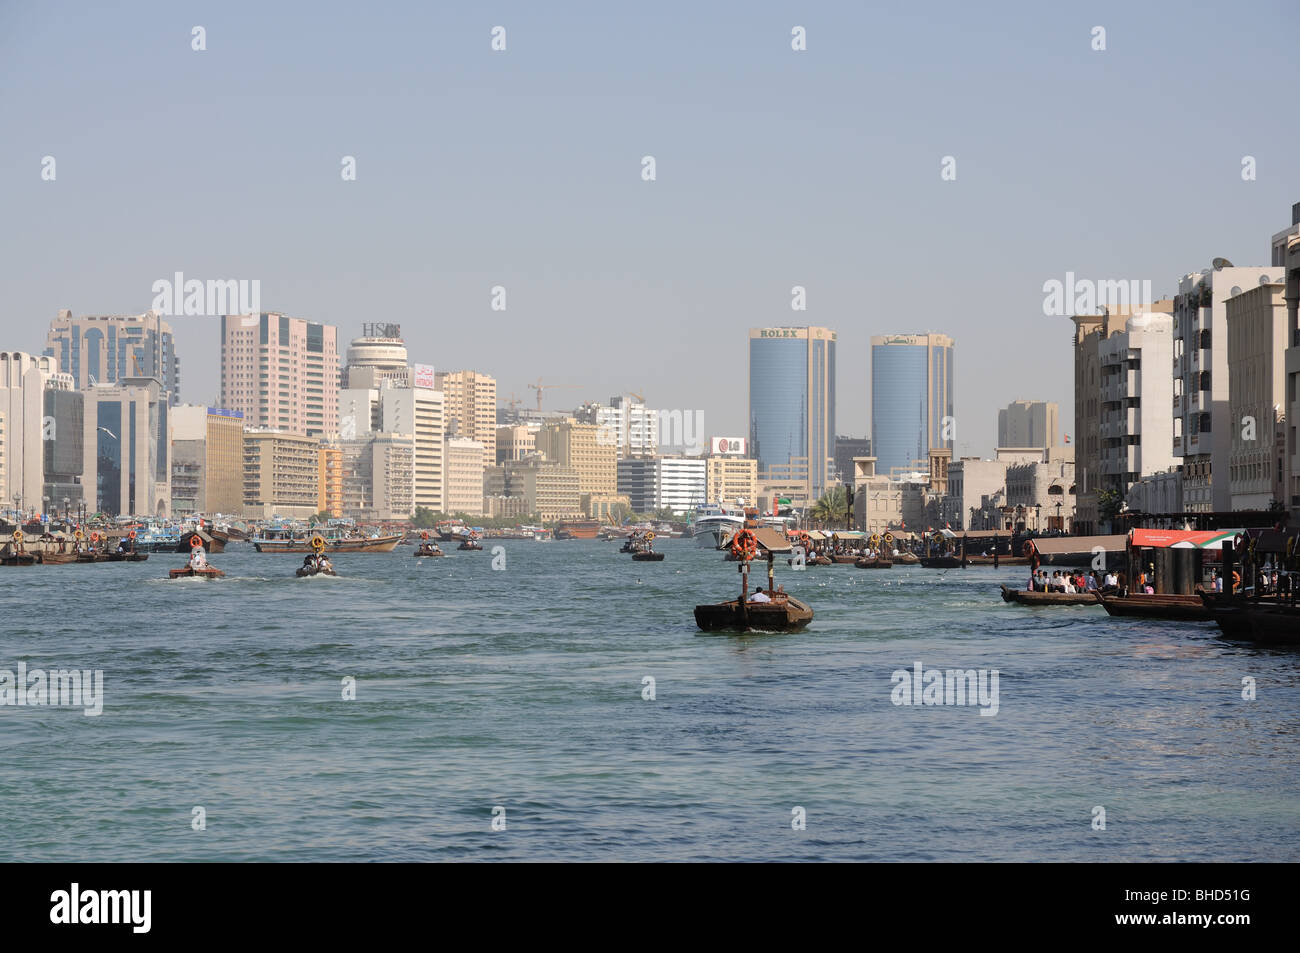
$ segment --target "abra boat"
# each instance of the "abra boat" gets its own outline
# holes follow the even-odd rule
[[[920,557],[912,553],[907,552],[903,552],[893,557],[893,561],[902,565],[917,565],[921,562]]]
[[[1113,616],[1159,618],[1177,621],[1213,621],[1213,616],[1207,608],[1199,595],[1161,594],[1140,594],[1125,597],[1113,595],[1099,595],[1099,599],[1108,613]]]
[[[340,535],[321,537],[325,540],[326,548],[329,552],[372,553],[393,551],[402,539],[402,534],[369,536],[346,536]],[[309,542],[317,535],[299,535],[290,530],[268,530],[266,535],[255,537],[252,541],[257,552],[262,553],[305,553],[313,551]]]
[[[1270,644],[1300,644],[1300,606],[1222,598],[1220,594],[1200,593],[1205,605],[1226,638]]]
[[[891,560],[878,557],[870,559],[864,557],[856,560],[854,564],[857,568],[866,569],[891,569],[893,564]]]
[[[209,566],[204,568],[198,569],[188,566],[181,569],[173,569],[169,570],[169,578],[173,579],[194,577],[206,579],[211,579],[220,578],[225,575],[223,571]]]
[[[320,575],[331,576],[338,576],[337,572],[331,568],[323,568],[314,565],[299,567],[296,571],[295,575],[300,578],[306,578]]]
[[[788,542],[782,547],[783,536],[771,531],[764,535],[768,575],[768,587],[764,594],[769,601],[756,603],[748,601],[752,596],[747,589],[751,561],[758,555],[758,540],[754,531],[743,529],[734,535],[731,544],[741,561],[742,590],[739,598],[716,604],[695,606],[694,614],[697,625],[705,631],[800,631],[812,621],[814,614],[810,606],[774,587],[773,580],[774,551],[790,552],[792,548]]]
[[[1012,589],[1002,584],[1001,589],[1001,596],[1004,602],[1033,606],[1064,605],[1094,605],[1098,604],[1097,592],[1075,593],[1063,593],[1031,591]]]
[[[472,536],[464,539],[458,546],[457,549],[463,551],[482,551],[483,547],[481,542],[475,537]]]

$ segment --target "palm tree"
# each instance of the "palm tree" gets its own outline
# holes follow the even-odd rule
[[[828,525],[840,525],[845,522],[847,515],[847,503],[844,487],[836,487],[822,495],[812,506],[810,515],[813,520],[824,527]]]

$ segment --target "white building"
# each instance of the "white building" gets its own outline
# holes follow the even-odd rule
[[[1186,512],[1226,512],[1232,507],[1229,471],[1230,436],[1229,379],[1227,351],[1226,299],[1249,288],[1282,278],[1282,267],[1234,267],[1222,259],[1215,259],[1220,266],[1182,277],[1174,304],[1173,357],[1173,455],[1183,464],[1183,498]]]
[[[448,437],[446,445],[445,462],[446,494],[447,500],[444,512],[478,516],[483,513],[484,491],[484,445],[479,441],[458,437]]]
[[[1000,509],[1007,505],[1007,469],[1011,464],[1042,461],[1044,450],[1036,448],[997,448],[995,459],[983,459],[973,456],[962,457],[950,463],[948,469],[947,493],[939,504],[939,515],[943,522],[954,531],[973,529],[989,529],[1002,527],[1005,519]]]
[[[1282,413],[1286,397],[1285,355],[1287,344],[1287,316],[1282,283],[1269,283],[1241,291],[1226,301],[1227,343],[1229,374],[1229,475],[1232,510],[1268,510],[1275,501],[1284,501],[1285,438]]]
[[[405,386],[400,378],[378,380],[376,388],[351,388],[340,391],[339,415],[341,436],[346,441],[369,438],[379,434],[404,434],[412,444],[413,466],[410,476],[413,506],[426,508],[436,512],[446,511],[445,460],[445,404],[442,392],[424,387]]]
[[[5,495],[0,501],[0,509],[41,512],[44,489],[44,460],[43,423],[45,416],[44,392],[47,384],[58,372],[58,360],[49,356],[40,356],[14,351],[0,353],[0,411],[5,423],[3,472],[6,478]]]
[[[678,513],[690,513],[707,501],[707,463],[704,458],[660,457],[656,462],[657,508],[666,508]]]
[[[1072,527],[1077,501],[1073,447],[1057,447],[1044,449],[1042,460],[1008,464],[1006,472],[1006,505],[1010,509],[1004,513],[1003,525],[1009,521],[1017,531],[1043,532],[1056,527],[1066,530]]]
[[[1173,419],[1169,410],[1173,397],[1173,382],[1165,374],[1174,357],[1174,318],[1164,313],[1137,313],[1128,319],[1124,330],[1098,343],[1101,370],[1100,421],[1102,487],[1116,492],[1123,498],[1131,485],[1144,476],[1167,470],[1176,464],[1173,453]]]
[[[578,409],[575,416],[580,422],[598,425],[601,429],[600,436],[602,443],[612,443],[617,447],[617,458],[654,456],[659,450],[659,411],[647,408],[643,402],[616,395],[611,398],[608,405],[589,403]]]

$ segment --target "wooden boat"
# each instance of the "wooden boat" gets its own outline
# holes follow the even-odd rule
[[[442,557],[446,555],[436,544],[428,543],[421,543],[412,555],[423,558],[434,557]]]
[[[187,554],[192,552],[196,538],[208,553],[223,553],[227,540],[211,534],[205,530],[197,530],[188,534],[183,534],[173,550],[178,553]]]
[[[999,568],[1003,566],[1028,566],[1031,562],[1031,558],[999,555],[996,560],[996,564]],[[995,558],[991,556],[976,555],[967,556],[967,565],[971,567],[980,566],[995,566]]]
[[[923,568],[940,568],[944,569],[955,568],[961,568],[963,564],[959,557],[950,556],[925,557],[920,557],[919,562]]]
[[[806,559],[806,565],[817,565],[822,566],[834,564],[834,560],[829,557],[823,555],[819,555]]]
[[[1300,644],[1300,606],[1265,600],[1255,601],[1231,597],[1221,593],[1201,592],[1201,599],[1226,638],[1270,644]]]
[[[149,555],[148,553],[136,551],[130,551],[122,553],[113,552],[102,554],[104,561],[120,562],[124,561],[133,562],[139,562],[146,561]]]
[[[740,558],[742,583],[740,597],[723,603],[696,606],[694,612],[696,623],[703,631],[799,631],[811,623],[814,613],[809,605],[774,587],[774,549],[785,553],[792,552],[788,544],[783,545],[773,532],[766,539],[771,547],[763,554],[767,561],[768,583],[765,593],[770,601],[756,603],[747,601],[751,596],[748,585],[751,560],[759,555],[755,531],[743,529],[732,538],[731,549]]]
[[[48,552],[43,554],[43,563],[49,565],[73,563],[78,561],[78,554],[74,552],[56,552],[50,553]]]
[[[402,533],[374,537],[318,537],[325,540],[325,549],[331,552],[351,552],[372,553],[393,551],[402,539]],[[274,538],[258,537],[253,540],[256,551],[262,553],[312,553],[311,539],[316,537],[284,538]]]
[[[1002,584],[1001,589],[1001,596],[1004,602],[1012,602],[1032,606],[1065,605],[1098,605],[1098,598],[1096,592],[1072,593],[1038,592],[1012,589]]]
[[[1213,621],[1213,615],[1207,608],[1199,595],[1159,594],[1137,594],[1124,597],[1113,595],[1099,595],[1100,601],[1111,616],[1161,618],[1176,621]]]
[[[664,558],[664,553],[651,550],[642,550],[631,553],[633,561],[662,561]]]
[[[854,564],[857,568],[868,569],[891,569],[893,564],[892,560],[880,558],[867,559],[866,557],[857,559]]]
[[[557,540],[568,539],[595,539],[601,528],[601,522],[597,520],[562,520],[557,522],[554,528],[554,535]]]
[[[9,566],[29,566],[44,563],[43,554],[24,551],[7,554],[0,558],[0,565]]]
[[[853,555],[838,554],[831,557],[833,564],[855,564],[860,557]]]
[[[195,577],[206,579],[211,579],[220,578],[225,575],[223,571],[209,566],[202,569],[196,569],[188,566],[180,569],[173,569],[169,570],[169,577],[173,579]]]
[[[919,557],[912,553],[908,553],[904,552],[892,557],[893,562],[903,565],[919,565],[921,561]]]
[[[458,545],[457,549],[463,551],[482,551],[483,547],[481,543],[475,539],[465,539]]]

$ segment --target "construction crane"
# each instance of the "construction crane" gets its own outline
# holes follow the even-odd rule
[[[535,383],[529,383],[528,387],[537,391],[537,411],[542,412],[543,391],[560,388],[575,388],[581,385],[566,385],[544,384],[540,377]]]

